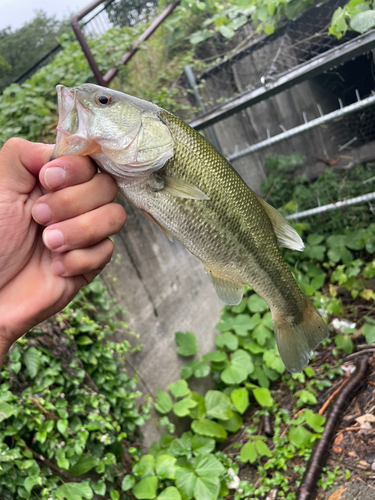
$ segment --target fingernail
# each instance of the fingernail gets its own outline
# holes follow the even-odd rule
[[[61,276],[65,271],[63,264],[62,265],[61,261],[57,260],[52,263],[51,266],[52,273],[58,276]]]
[[[51,217],[51,213],[50,209],[48,205],[44,203],[36,203],[32,209],[32,214],[35,221],[42,225],[46,224],[50,221]]]
[[[57,248],[61,247],[64,243],[64,237],[61,231],[59,230],[53,229],[55,230],[46,230],[44,234],[44,241],[46,246],[51,250],[57,249]]]
[[[66,177],[66,171],[64,168],[60,167],[50,167],[48,168],[47,168],[44,175],[44,179],[45,183],[50,190],[52,190],[57,188],[63,185]]]

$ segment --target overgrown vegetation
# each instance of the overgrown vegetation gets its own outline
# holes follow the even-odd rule
[[[0,463],[0,495],[3,500],[36,498],[77,500],[92,498],[93,493],[115,500],[120,498],[122,477],[131,469],[130,456],[139,457],[138,429],[149,415],[149,404],[140,405],[138,399],[141,394],[136,390],[137,379],[127,376],[124,367],[124,357],[131,345],[125,340],[120,343],[110,340],[114,332],[127,331],[127,325],[114,319],[120,308],[109,298],[101,281],[97,280],[85,288],[60,314],[31,331],[27,336],[16,343],[1,371],[0,386]]]

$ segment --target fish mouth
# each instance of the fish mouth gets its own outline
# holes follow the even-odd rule
[[[101,151],[100,146],[91,140],[87,135],[88,126],[91,112],[81,104],[77,98],[77,88],[69,88],[62,85],[57,85],[56,89],[58,97],[58,108],[59,118],[57,130],[56,144],[52,155],[51,160],[67,155],[84,156],[96,153]]]

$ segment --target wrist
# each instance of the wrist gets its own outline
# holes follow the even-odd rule
[[[12,342],[9,342],[8,338],[8,334],[5,327],[0,326],[0,368],[3,363],[5,359],[12,344]]]

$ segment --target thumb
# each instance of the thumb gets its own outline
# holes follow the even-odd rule
[[[12,138],[6,142],[0,152],[0,177],[2,181],[2,186],[21,194],[26,194],[31,192],[37,181],[39,172],[44,165],[49,162],[52,155],[54,146],[40,143],[34,143],[18,138]]]

